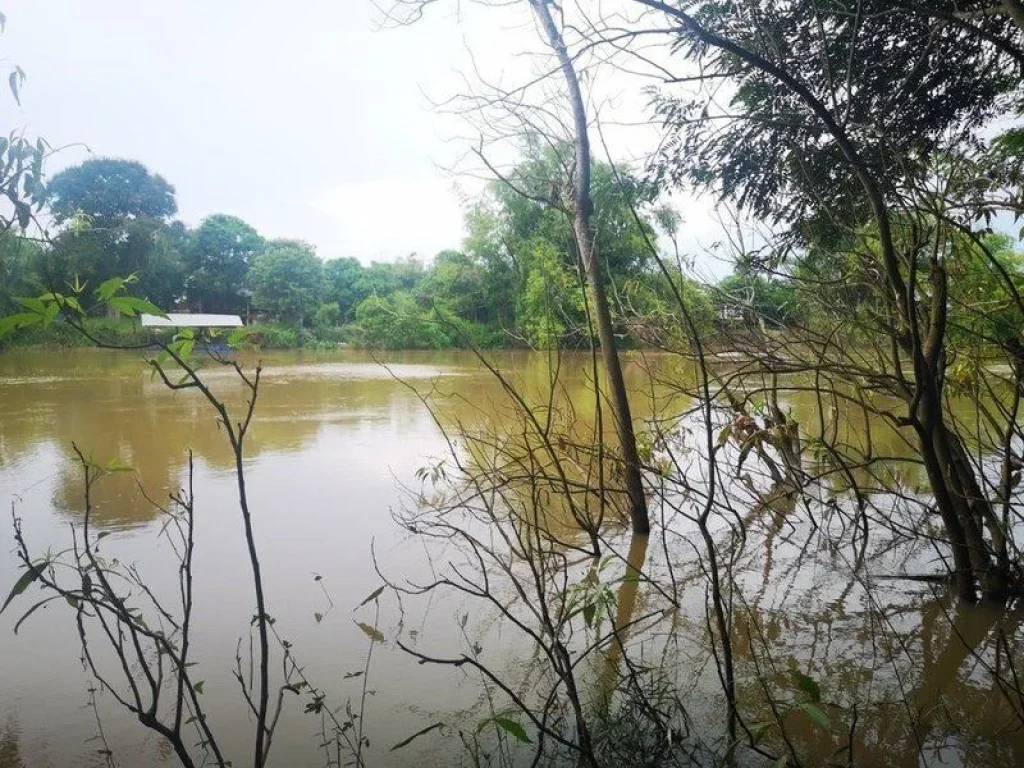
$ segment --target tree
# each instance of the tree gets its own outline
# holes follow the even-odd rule
[[[324,264],[325,282],[325,299],[334,302],[337,306],[342,320],[350,320],[356,307],[366,296],[366,285],[363,278],[364,270],[358,259],[350,257],[329,260]]]
[[[13,299],[23,297],[34,296],[44,292],[45,288],[41,280],[40,270],[43,251],[37,243],[11,232],[0,234],[0,316],[18,311],[20,307]]]
[[[914,434],[952,555],[952,572],[960,597],[972,601],[979,587],[984,598],[999,602],[1021,577],[1012,560],[1014,548],[1004,517],[1016,480],[1005,470],[997,483],[965,447],[973,429],[956,421],[946,391],[950,322],[950,275],[962,237],[981,243],[978,225],[1002,209],[1020,210],[1013,172],[988,173],[993,154],[983,135],[993,118],[1010,110],[1019,90],[1024,31],[1001,13],[938,20],[903,3],[849,1],[824,4],[808,0],[730,4],[706,2],[677,6],[655,0],[635,0],[662,13],[675,27],[676,47],[696,62],[704,76],[731,81],[736,88],[726,110],[705,92],[692,99],[662,98],[659,109],[670,134],[660,168],[665,178],[711,190],[753,214],[787,227],[789,243],[812,248],[846,242],[862,267],[878,264],[877,280],[865,282],[879,304],[858,330],[876,352],[876,368],[857,380],[860,387],[884,390],[903,406],[887,417]],[[814,364],[844,378],[862,365],[845,354],[856,340],[844,332],[851,320],[821,306],[835,337],[846,336],[847,343],[828,346],[829,359]],[[991,446],[1005,468],[1016,460],[1010,446],[1020,437],[1015,417],[1003,413],[993,421],[1000,438]],[[984,247],[976,251],[1003,283],[1024,323],[1024,307],[1010,277]],[[1017,393],[1024,383],[1018,348],[1002,346]]]
[[[790,323],[799,316],[799,302],[791,283],[778,279],[769,279],[758,273],[738,271],[720,280],[715,297],[716,302],[724,315],[729,316],[739,315],[747,322],[765,321],[772,327],[778,328]]]
[[[322,296],[324,280],[322,263],[310,245],[297,240],[273,240],[254,259],[247,279],[253,294],[253,303],[257,308],[270,312],[288,322],[302,323],[306,317],[314,313]]]
[[[94,287],[113,277],[135,275],[139,279],[130,286],[131,294],[148,298],[163,307],[173,307],[184,294],[185,263],[183,251],[184,229],[180,222],[170,226],[153,218],[125,219],[116,226],[78,230],[71,227],[57,234],[45,256],[37,261],[41,281],[49,288],[64,290],[68,285],[77,282]],[[85,301],[90,304],[95,297],[87,294]]]
[[[501,329],[512,329],[516,323],[516,299],[522,280],[522,270],[514,249],[510,243],[505,222],[493,196],[486,196],[467,211],[465,218],[467,234],[462,248],[468,256],[482,266],[482,289],[487,298],[489,321],[492,326]]]
[[[501,237],[514,251],[521,242],[542,236],[559,249],[568,268],[577,269],[577,250],[573,228],[563,209],[570,202],[574,183],[574,150],[571,143],[544,144],[538,137],[529,137],[524,148],[526,157],[511,170],[506,178],[492,183],[489,192],[497,207],[503,231]],[[640,274],[650,266],[650,255],[643,240],[643,234],[653,235],[653,228],[644,217],[639,225],[632,211],[642,209],[655,199],[655,188],[623,170],[616,171],[608,163],[591,160],[591,188],[595,245],[606,284]]]
[[[319,329],[328,329],[335,328],[340,324],[341,314],[337,304],[332,302],[328,302],[320,305],[314,314],[313,321],[314,326]]]
[[[630,516],[634,533],[646,536],[650,528],[636,440],[633,428],[629,400],[618,355],[596,238],[592,181],[592,163],[587,112],[578,72],[546,0],[529,0],[544,35],[557,61],[566,85],[570,110],[572,115],[574,156],[570,208],[578,257],[585,273],[610,393],[611,409],[619,440]]]
[[[45,281],[56,290],[76,280],[97,285],[115,276],[138,275],[138,282],[132,285],[132,293],[151,298],[164,306],[172,306],[181,297],[183,276],[180,228],[170,233],[165,220],[177,210],[173,186],[135,161],[97,158],[65,170],[55,176],[48,186],[50,208],[58,222],[69,224],[74,217],[81,215],[84,219],[66,227],[56,235],[46,261]]]
[[[578,327],[584,311],[583,298],[578,279],[565,266],[557,249],[545,240],[538,239],[533,242],[529,253],[527,277],[519,301],[518,314],[520,331],[531,345],[544,349],[557,348],[565,342],[566,335],[572,326]]]
[[[357,288],[365,296],[375,295],[384,296],[400,290],[405,291],[413,291],[424,275],[423,263],[413,254],[404,258],[389,262],[372,262],[370,266],[364,269]]]
[[[898,188],[886,185],[898,172],[902,184],[923,178],[932,159],[953,141],[968,143],[973,133],[1007,105],[1011,93],[1019,86],[1023,34],[1006,16],[980,16],[981,36],[964,24],[938,23],[929,15],[895,8],[890,0],[844,0],[826,5],[809,0],[785,3],[757,0],[746,7],[703,1],[685,11],[657,0],[634,0],[638,4],[659,9],[675,23],[681,51],[713,68],[715,77],[732,77],[738,84],[727,112],[744,118],[722,123],[722,110],[706,106],[706,98],[659,98],[658,110],[673,140],[665,142],[660,172],[665,178],[715,190],[761,219],[804,225],[804,232],[818,234],[828,223],[821,208],[844,213],[847,221],[865,222],[879,202],[891,201]]]
[[[451,342],[443,332],[436,317],[418,304],[413,296],[402,290],[386,297],[370,296],[356,308],[355,320],[363,335],[363,343],[371,347],[390,349],[439,349],[451,346]]]
[[[484,291],[483,278],[483,267],[472,257],[456,250],[445,250],[436,255],[430,268],[418,287],[419,294],[427,301],[441,305],[462,318],[476,322],[482,322],[489,319],[489,298]]]
[[[110,158],[94,158],[60,172],[52,178],[48,186],[50,208],[59,222],[65,221],[80,213],[92,218],[95,226],[108,226],[120,223],[123,219],[146,218],[162,220],[176,213],[175,189],[162,176],[152,173],[142,164],[136,161]]]
[[[201,311],[238,313],[246,309],[246,300],[242,293],[254,256],[264,248],[264,241],[254,228],[239,218],[224,214],[215,214],[204,219],[189,239],[186,260],[188,269],[187,290],[189,301]]]

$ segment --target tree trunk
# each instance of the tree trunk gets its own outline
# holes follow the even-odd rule
[[[622,455],[624,475],[633,533],[647,535],[650,527],[629,403],[615,341],[610,313],[597,257],[592,223],[593,203],[590,192],[591,162],[587,115],[578,77],[561,35],[553,19],[547,0],[528,0],[535,13],[558,60],[567,85],[574,124],[576,182],[574,192],[574,228],[580,259],[584,267],[597,325],[598,336],[611,395],[612,409]]]

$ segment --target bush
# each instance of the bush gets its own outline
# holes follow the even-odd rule
[[[247,342],[264,349],[275,349],[294,348],[300,346],[301,342],[299,330],[295,327],[272,323],[253,325],[247,337]]]
[[[451,341],[442,330],[441,325],[433,316],[431,311],[423,309],[412,296],[404,292],[397,292],[385,298],[372,295],[356,307],[356,324],[360,330],[360,342],[365,346],[389,349],[443,349],[451,346]]]
[[[19,330],[0,342],[0,347],[30,347],[37,346],[55,348],[86,347],[95,345],[87,336],[65,321],[57,320],[45,329],[40,325]],[[124,318],[87,318],[84,324],[88,333],[102,342],[126,346],[143,344],[149,339],[148,332],[132,321]]]
[[[448,340],[448,346],[460,348],[488,348],[499,347],[507,340],[502,331],[491,328],[481,323],[468,320],[448,312],[443,312],[442,329]]]
[[[336,302],[321,304],[314,314],[313,322],[315,329],[334,329],[340,324],[341,312]]]
[[[345,329],[334,327],[317,327],[311,330],[289,325],[276,323],[261,323],[251,326],[246,342],[262,349],[289,349],[300,348],[323,349],[334,349],[351,339],[351,333]]]

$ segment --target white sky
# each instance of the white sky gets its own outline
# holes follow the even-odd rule
[[[20,110],[5,98],[9,124],[58,145],[77,144],[54,159],[50,171],[83,160],[87,149],[98,155],[138,159],[176,186],[180,218],[194,226],[205,216],[219,211],[243,217],[267,237],[297,237],[314,244],[322,258],[392,259],[415,251],[424,257],[460,244],[463,235],[461,198],[479,189],[479,182],[442,171],[465,153],[472,130],[461,120],[437,113],[429,101],[460,93],[462,72],[469,71],[468,43],[481,70],[510,83],[533,67],[529,52],[542,50],[527,16],[479,11],[471,18],[453,16],[454,2],[442,2],[411,28],[380,30],[371,0],[177,0],[173,3],[130,0],[4,0],[7,30],[0,40],[0,59],[20,65],[27,74]],[[708,203],[680,197],[688,246],[708,245],[718,236]],[[602,108],[627,121],[645,121],[636,80],[606,91],[614,100]],[[656,135],[649,126],[609,133],[616,155],[637,157],[649,150]]]

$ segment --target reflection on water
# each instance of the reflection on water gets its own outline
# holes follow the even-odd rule
[[[602,706],[607,707],[611,696],[618,683],[619,665],[624,646],[627,644],[635,613],[637,598],[646,560],[649,537],[645,535],[634,534],[631,538],[626,560],[626,568],[622,581],[616,594],[613,641],[609,645],[605,655],[605,669],[602,677],[600,697]]]
[[[389,515],[405,498],[399,486],[446,451],[437,427],[416,393],[428,395],[441,422],[468,431],[485,428],[512,440],[519,428],[499,384],[465,353],[406,353],[390,355],[385,369],[364,352],[270,353],[248,449],[248,475],[272,612],[311,674],[343,697],[347,675],[360,669],[368,641],[349,611],[378,586],[369,544],[390,572],[413,578],[417,564]],[[813,553],[810,576],[795,577],[791,565],[802,548],[788,524],[797,501],[783,489],[751,507],[743,523],[754,532],[736,571],[746,597],[734,607],[733,627],[741,706],[750,719],[768,721],[779,706],[757,683],[755,669],[772,668],[776,690],[791,688],[789,666],[814,667],[839,728],[827,732],[786,709],[782,715],[800,751],[827,757],[846,748],[860,765],[918,765],[920,754],[981,766],[1024,764],[1024,738],[1011,708],[976,658],[1000,636],[1013,659],[1022,660],[1014,630],[1020,617],[954,609],[923,585],[890,584],[879,591],[887,600],[880,606],[825,553]],[[197,456],[197,641],[210,650],[203,659],[210,709],[236,725],[239,744],[250,732],[230,676],[236,640],[249,624],[251,596],[237,524],[231,453],[210,409],[197,392],[171,392],[149,375],[135,354],[78,350],[8,352],[0,356],[0,504],[13,501],[36,550],[65,542],[68,523],[82,514],[81,478],[75,467],[72,442],[102,463],[116,456],[135,470],[108,478],[95,488],[96,522],[117,533],[108,540],[112,555],[140,563],[158,584],[168,556],[157,543],[153,511],[138,488],[158,499],[179,487],[189,447]],[[46,608],[14,636],[15,615],[0,615],[0,766],[95,764],[94,726],[69,615]],[[387,643],[376,651],[367,723],[376,744],[371,765],[451,764],[454,757],[426,738],[396,756],[385,749],[431,722],[423,717],[468,710],[480,702],[478,689],[445,670],[416,665],[390,642],[400,633],[410,645],[429,631],[435,641],[457,646],[462,605],[434,605],[430,623],[411,606],[380,619]],[[619,640],[606,646],[592,688],[607,700],[622,674],[623,646],[675,647],[704,644],[703,591],[695,596],[690,615],[674,612],[652,631],[636,619],[663,606],[646,578],[692,561],[692,546],[664,549],[656,542],[637,538],[618,542],[622,581],[616,585],[613,618]],[[656,412],[682,414],[691,403],[681,391],[690,373],[670,358],[644,355],[626,368],[638,422]],[[921,477],[906,437],[884,423],[865,424],[859,412],[843,413],[824,426],[854,444],[869,426],[873,445],[911,485]],[[581,442],[595,430],[586,358],[570,356],[562,365],[561,397]],[[314,724],[297,716],[283,725],[274,748],[279,765],[316,763]],[[145,755],[144,764],[164,759],[162,744],[107,706],[108,736],[122,754]],[[496,354],[499,365],[534,399],[547,392],[552,369],[545,355]],[[230,406],[241,406],[244,390],[227,370],[209,370],[207,379]],[[813,394],[797,391],[785,403],[814,435]],[[17,576],[7,524],[0,549],[0,592]],[[709,675],[677,653],[678,675],[690,688]],[[536,652],[492,630],[510,663]],[[340,608],[326,606],[321,584]],[[558,532],[572,536],[571,517]],[[866,702],[852,717],[854,702]]]
[[[18,735],[14,725],[0,725],[0,768],[17,768],[23,764],[20,753]]]

